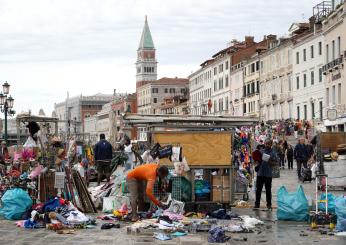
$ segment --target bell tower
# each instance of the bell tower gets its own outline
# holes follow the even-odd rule
[[[136,73],[136,89],[146,84],[151,81],[157,81],[157,69],[156,52],[151,34],[147,20],[147,16],[145,16],[145,21],[140,41],[139,46],[137,50]]]

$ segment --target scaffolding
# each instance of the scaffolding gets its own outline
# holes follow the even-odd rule
[[[324,1],[318,4],[313,7],[313,15],[315,19],[316,22],[320,22],[333,10],[332,1]]]

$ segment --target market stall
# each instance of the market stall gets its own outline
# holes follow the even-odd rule
[[[147,135],[146,137],[152,147],[158,143],[162,148],[171,146],[173,148],[180,148],[190,171],[181,174],[190,185],[192,189],[192,193],[191,199],[192,203],[215,203],[232,204],[237,194],[241,194],[243,199],[247,199],[247,188],[243,187],[251,183],[250,174],[241,174],[247,171],[251,172],[251,161],[250,157],[251,145],[251,134],[249,131],[254,124],[258,122],[257,118],[243,117],[230,117],[222,116],[218,117],[206,116],[183,116],[125,115],[124,119],[127,124],[138,127],[145,128]],[[166,158],[161,158],[159,164],[164,164],[172,168],[177,172],[177,163]]]

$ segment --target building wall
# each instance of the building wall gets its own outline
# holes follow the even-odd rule
[[[164,98],[176,96],[183,95],[187,92],[188,88],[188,81],[184,84],[180,82],[174,83],[175,82],[167,83],[163,82],[161,83],[159,79],[157,81],[149,83],[138,88],[138,93],[137,98],[138,102],[138,107],[137,109],[139,114],[160,114],[160,110],[159,108],[164,101]],[[161,79],[166,79],[165,77]]]
[[[283,43],[279,42],[273,47],[271,47],[268,51],[261,55],[260,60],[261,71],[260,74],[260,114],[261,120],[267,121],[270,120],[275,120],[293,118],[292,77],[292,40],[286,39]]]
[[[260,60],[258,55],[255,55],[255,57],[248,60],[243,67],[244,77],[243,98],[244,96],[243,105],[243,112],[245,116],[259,116],[259,91],[260,93],[259,82],[260,75],[259,73],[260,69],[259,68]]]
[[[231,67],[230,78],[230,101],[233,103],[230,103],[230,115],[237,116],[243,116],[243,102],[242,104],[243,98],[242,100],[243,92],[243,67],[242,63],[238,63],[240,64],[236,64]]]
[[[325,83],[323,75],[322,77],[323,55],[323,47],[321,53],[319,48],[324,42],[321,32],[316,34],[312,33],[304,37],[295,44],[292,49],[293,61],[293,76],[292,80],[293,86],[293,104],[294,118],[298,119],[313,120],[311,119],[321,120],[321,108],[323,113],[325,90]],[[311,47],[313,47],[313,57],[311,53]]]

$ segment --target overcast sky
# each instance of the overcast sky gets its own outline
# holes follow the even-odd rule
[[[148,14],[148,20],[157,53],[159,77],[186,77],[193,71],[198,69],[198,65],[218,51],[226,47],[227,43],[234,38],[243,39],[244,35],[253,35],[257,41],[267,34],[286,35],[291,22],[307,20],[312,13],[312,7],[320,1],[312,0],[213,0],[45,0],[0,0],[0,82],[7,81],[12,85],[11,93],[15,99],[15,110],[19,112],[31,109],[36,114],[41,107],[50,115],[55,102],[64,101],[68,90],[71,96],[80,94],[111,93],[115,89],[120,92],[135,92],[135,66],[136,53],[144,21],[144,16]]]

